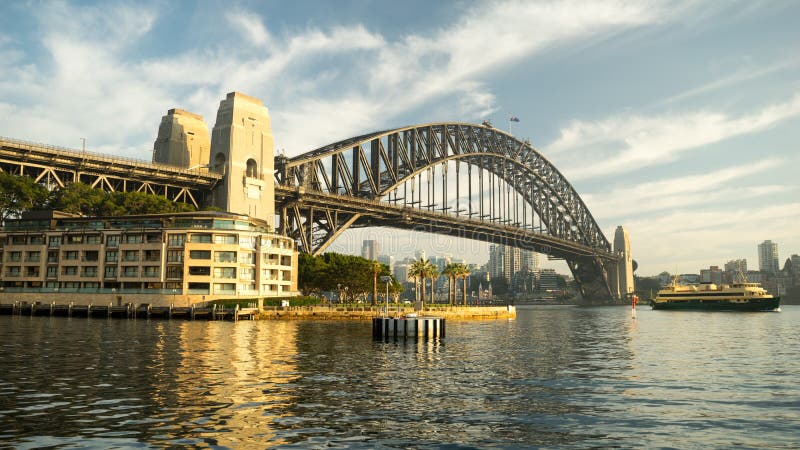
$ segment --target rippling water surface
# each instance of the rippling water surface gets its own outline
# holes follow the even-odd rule
[[[516,321],[448,322],[447,338],[440,342],[373,342],[369,322],[193,322],[0,316],[0,445],[22,448],[53,447],[203,446],[237,448],[308,447],[416,448],[527,447],[738,447],[797,448],[800,444],[800,307],[785,306],[782,313],[738,313],[664,312],[642,308],[634,320],[627,308],[545,308],[519,311]]]

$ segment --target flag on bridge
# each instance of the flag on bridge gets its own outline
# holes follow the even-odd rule
[[[509,122],[520,122],[520,120],[519,118],[515,116],[511,116],[509,120],[511,121]]]

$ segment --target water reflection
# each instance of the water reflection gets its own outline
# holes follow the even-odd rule
[[[474,446],[699,446],[756,445],[760,440],[782,446],[792,444],[792,427],[799,424],[797,408],[800,398],[793,376],[800,370],[798,338],[793,327],[800,309],[773,315],[663,314],[642,309],[634,320],[626,308],[552,308],[520,312],[516,321],[449,322],[447,340],[373,342],[368,322],[202,322],[0,317],[0,348],[5,362],[0,367],[0,441],[19,447],[80,445],[101,448],[139,444],[159,446],[215,446],[231,448],[354,446],[424,447],[444,444]],[[766,420],[764,411],[779,420]]]

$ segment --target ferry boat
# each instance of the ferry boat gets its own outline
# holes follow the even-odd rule
[[[712,283],[696,285],[678,285],[674,279],[672,285],[660,290],[651,304],[654,310],[699,310],[722,311],[779,311],[780,297],[776,297],[770,294],[758,283],[748,282],[742,275],[739,281],[731,284],[718,286]]]

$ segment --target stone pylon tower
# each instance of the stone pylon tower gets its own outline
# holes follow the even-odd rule
[[[179,109],[170,109],[167,115],[163,116],[159,127],[157,139],[154,144],[153,162],[178,167],[204,169],[209,160],[210,140],[208,126],[203,120],[202,116]]]
[[[629,234],[622,226],[618,226],[615,231],[614,246],[614,252],[620,256],[620,260],[614,269],[609,271],[610,284],[612,288],[612,293],[620,298],[625,299],[628,295],[633,293],[634,289],[633,266]]]
[[[275,218],[274,195],[274,142],[268,110],[260,100],[237,92],[231,92],[220,102],[215,125],[212,132],[209,166],[210,170],[223,174],[224,178],[213,191],[213,205],[229,212],[244,214],[265,220],[274,227]]]

